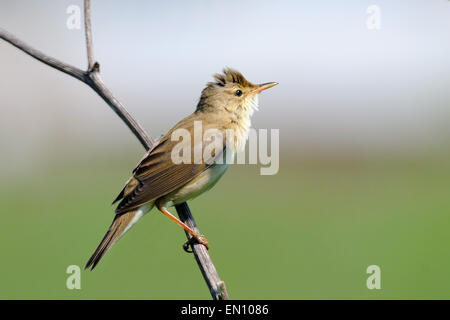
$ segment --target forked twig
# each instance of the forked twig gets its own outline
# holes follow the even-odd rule
[[[90,0],[84,0],[85,29],[88,66],[87,70],[85,71],[49,56],[27,44],[8,32],[0,28],[0,38],[8,42],[32,57],[42,62],[83,82],[92,88],[111,108],[120,117],[141,143],[147,151],[151,150],[155,142],[132,116],[128,112],[122,104],[117,100],[109,89],[105,85],[100,76],[100,67],[99,63],[95,61],[93,53],[91,21],[90,8]],[[220,279],[208,252],[204,246],[195,242],[192,246],[195,258],[212,296],[213,300],[228,299],[228,295],[226,291],[224,283]],[[191,228],[200,233],[188,206],[186,202],[175,207],[181,220]],[[187,234],[188,241],[191,236]]]

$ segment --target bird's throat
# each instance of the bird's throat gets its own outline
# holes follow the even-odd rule
[[[235,133],[235,149],[234,151],[238,152],[242,150],[245,146],[246,141],[248,137],[249,131],[251,127],[251,117],[256,109],[258,111],[258,97],[256,94],[244,100],[243,104],[238,107],[235,111],[232,117],[231,126]]]

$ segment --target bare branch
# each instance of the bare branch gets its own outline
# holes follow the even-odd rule
[[[99,63],[95,61],[93,53],[92,34],[90,14],[90,0],[84,0],[86,46],[88,61],[88,70],[84,71],[47,55],[23,42],[8,32],[0,28],[0,38],[8,42],[32,57],[83,82],[92,88],[111,108],[123,121],[138,139],[146,150],[150,150],[154,147],[155,142],[146,132],[138,122],[132,117],[121,103],[117,100],[109,89],[104,84],[100,76],[100,68]],[[214,300],[223,299],[229,299],[224,282],[220,279],[215,267],[210,257],[208,250],[202,244],[192,244],[193,252],[198,265]],[[179,219],[199,233],[200,232],[186,202],[176,206]],[[190,235],[186,233],[188,240],[190,239]]]
[[[215,267],[211,260],[207,249],[202,244],[195,243],[191,245],[195,258],[205,280],[209,288],[211,294],[214,300],[228,300],[228,294],[225,287],[224,282],[220,279]],[[200,232],[187,204],[188,203],[183,203],[176,206],[176,209],[180,218],[184,223],[199,234]],[[190,239],[191,235],[185,231],[187,238]]]
[[[84,16],[85,30],[86,46],[88,62],[88,70],[92,70],[94,67],[95,61],[93,53],[92,34],[91,23],[90,4],[90,0],[84,0]]]
[[[106,87],[100,77],[99,72],[99,64],[94,63],[91,69],[87,71],[82,70],[58,60],[58,59],[49,56],[27,44],[5,30],[0,28],[0,38],[8,42],[32,57],[83,82],[87,84],[97,92],[103,99],[124,122],[144,146],[148,150],[153,147],[153,140],[140,125],[127,111],[123,106]]]
[[[65,63],[47,55],[40,51],[30,46],[19,39],[5,30],[0,28],[0,38],[11,44],[29,55],[45,64],[65,73],[81,81],[85,82],[85,72],[75,67]]]
[[[138,122],[132,117],[121,103],[117,100],[109,89],[105,85],[102,80],[98,71],[96,71],[98,64],[94,64],[93,71],[89,72],[86,82],[91,88],[97,92],[100,96],[123,121],[138,139],[147,151],[153,148],[154,144],[154,140],[150,137]]]

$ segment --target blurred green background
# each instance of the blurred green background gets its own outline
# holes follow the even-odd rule
[[[233,166],[214,189],[190,203],[200,228],[212,244],[210,252],[221,277],[225,280],[231,297],[235,299],[426,298],[449,298],[450,274],[449,242],[450,176],[449,157],[430,158],[424,159],[402,159],[305,161],[294,163],[283,161],[279,174],[274,176],[260,176],[256,166]],[[2,255],[0,298],[100,299],[109,298],[142,299],[209,299],[209,293],[192,255],[184,253],[180,246],[186,239],[180,228],[155,210],[149,214],[117,243],[93,272],[82,271],[81,290],[68,290],[65,286],[67,265],[82,266],[101,239],[113,216],[109,203],[119,189],[133,163],[129,158],[120,163],[115,160],[67,162],[51,165],[50,171],[43,171],[31,179],[16,180],[2,186],[0,199],[4,215],[0,243]],[[374,264],[381,267],[381,290],[367,290],[366,285],[366,267]]]
[[[92,1],[94,50],[106,85],[154,137],[166,132],[178,120],[193,111],[204,84],[225,66],[239,69],[251,82],[277,81],[281,84],[261,95],[260,110],[252,117],[253,128],[280,129],[280,169],[277,175],[261,177],[258,165],[233,165],[213,190],[189,203],[198,224],[210,242],[213,260],[233,299],[369,299],[450,298],[450,101],[449,90],[450,41],[450,2],[446,0],[377,0],[381,15],[381,29],[367,29],[369,0],[353,1],[222,1],[202,0],[155,2],[157,1]],[[142,147],[105,103],[85,85],[34,60],[0,40],[0,112],[0,299],[207,299],[211,298],[193,256],[181,251],[185,232],[157,211],[151,212],[116,244],[93,272],[81,272],[81,290],[66,289],[66,270],[69,265],[83,266],[112,222],[114,208],[110,205],[143,153]],[[12,1],[0,0],[0,26],[41,50],[81,68],[86,66],[83,29],[67,29],[68,6],[82,6],[82,0],[34,1],[28,0]],[[366,268],[373,264],[381,267],[381,290],[368,290]]]

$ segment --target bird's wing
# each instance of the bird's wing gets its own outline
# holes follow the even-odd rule
[[[223,155],[224,148],[217,154],[212,153],[209,159],[200,163],[180,164],[174,164],[171,157],[173,147],[179,143],[179,141],[171,141],[171,133],[181,124],[179,124],[162,138],[156,147],[147,154],[133,171],[133,175],[115,201],[122,199],[116,210],[116,214],[121,214],[137,208],[146,203],[161,197],[182,186],[197,176],[214,163],[215,159]],[[203,141],[202,156],[203,151],[207,144]],[[194,141],[192,141],[191,147],[194,148]],[[190,124],[183,123],[188,127]],[[190,149],[192,154],[194,149]]]

